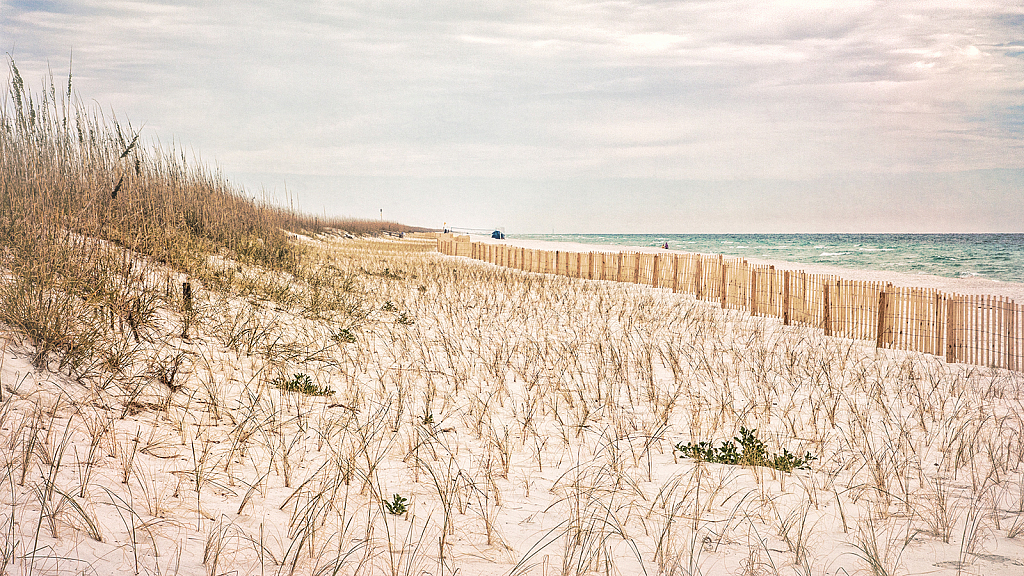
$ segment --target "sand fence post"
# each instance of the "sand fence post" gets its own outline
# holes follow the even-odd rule
[[[809,302],[810,291],[808,289],[808,274],[802,270],[798,272],[800,279],[800,297],[799,301],[800,305],[800,321],[807,325],[813,325],[812,315],[810,309],[811,302]]]
[[[1014,304],[1013,300],[1003,296],[1001,300],[1000,312],[1002,328],[1001,335],[1003,342],[1002,348],[1003,360],[1003,366],[1011,371],[1014,365],[1013,360],[1014,349],[1013,344]]]
[[[726,309],[727,299],[727,279],[728,265],[724,260],[723,256],[719,254],[720,272],[720,293],[719,295],[720,305],[722,309]]]
[[[1010,317],[1008,329],[1010,336],[1010,351],[1011,355],[1010,370],[1022,370],[1021,345],[1021,339],[1018,334],[1020,329],[1020,323],[1019,318],[1023,309],[1012,300],[1010,302]]]
[[[751,263],[747,261],[743,257],[743,273],[739,276],[739,281],[742,285],[743,300],[739,307],[745,308],[746,312],[751,312]]]
[[[848,297],[843,283],[843,279],[837,277],[835,280],[835,296],[836,306],[838,314],[835,323],[838,327],[838,331],[845,336],[848,336],[849,313],[848,308],[844,306],[844,302]]]
[[[715,280],[718,282],[716,295],[716,299],[720,301],[724,301],[725,296],[728,292],[727,285],[727,279],[726,272],[727,265],[723,254],[718,254],[716,259],[717,261],[717,274]]]
[[[946,363],[955,363],[957,358],[956,343],[956,323],[958,320],[956,312],[955,295],[945,296],[946,306]]]
[[[885,314],[887,303],[887,298],[886,291],[883,289],[879,294],[879,301],[877,311],[876,348],[882,348],[884,342]]]
[[[678,254],[673,257],[672,278],[672,292],[674,293],[678,292],[678,285],[679,265],[680,257]]]
[[[697,299],[702,300],[704,291],[703,255],[698,254],[696,261],[694,276],[695,286],[695,294]]]
[[[831,281],[826,276],[822,283],[823,289],[823,328],[825,336],[832,336],[832,322],[831,311],[830,288]]]
[[[1006,354],[1007,358],[1006,365],[1007,369],[1012,370],[1018,370],[1020,366],[1019,361],[1017,339],[1016,335],[1017,331],[1017,317],[1019,309],[1013,299],[1009,299],[1006,304],[1006,311],[1007,315],[1006,326]]]
[[[759,267],[755,266],[749,270],[750,286],[750,314],[756,317],[759,313],[758,286],[758,277],[760,269]]]
[[[790,325],[790,271],[785,269],[783,276],[782,316],[784,325]]]
[[[189,281],[185,281],[182,285],[183,304],[184,316],[182,337],[185,341],[189,339],[188,333],[193,313],[192,287]]]
[[[893,316],[896,306],[894,289],[892,283],[887,283],[879,293],[878,316],[877,325],[876,348],[892,347],[894,337],[893,330],[894,317]]]

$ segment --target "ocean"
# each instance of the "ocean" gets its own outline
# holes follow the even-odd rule
[[[825,265],[849,268],[892,271],[913,274],[927,274],[954,278],[977,277],[998,281],[1024,283],[1024,234],[666,234],[509,234],[508,238],[627,246],[660,247],[667,243],[672,250]]]

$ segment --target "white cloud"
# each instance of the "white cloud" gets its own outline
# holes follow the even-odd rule
[[[3,2],[0,11],[0,48],[13,53],[26,79],[42,79],[48,64],[61,71],[73,49],[75,81],[80,93],[126,116],[166,142],[175,137],[234,175],[258,174],[276,182],[310,176],[308,193],[327,203],[327,189],[375,179],[405,178],[407,198],[428,193],[430,179],[463,178],[515,195],[511,182],[529,181],[532,190],[564,190],[563,179],[602,180],[605,197],[596,204],[619,210],[632,200],[611,178],[653,178],[659,181],[760,181],[803,189],[792,181],[862,178],[873,183],[919,174],[1024,169],[1021,98],[1024,87],[1024,49],[1018,40],[1024,12],[1016,2],[759,2],[732,0],[707,2],[461,1],[439,3],[402,0],[346,2],[92,2]],[[326,208],[344,214],[355,201],[349,195]],[[519,203],[525,222],[532,209],[525,194]],[[978,219],[998,208],[981,206]]]

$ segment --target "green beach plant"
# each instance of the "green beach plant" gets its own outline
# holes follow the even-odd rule
[[[674,448],[683,456],[702,462],[746,466],[760,466],[772,468],[784,472],[809,468],[811,462],[818,459],[809,452],[802,456],[796,456],[783,447],[781,453],[771,454],[762,440],[757,437],[757,430],[741,427],[740,436],[724,441],[716,448],[711,441],[701,441],[695,444],[691,442],[686,444],[677,443]]]
[[[333,341],[343,344],[352,344],[356,342],[356,337],[353,333],[351,329],[347,328],[341,328],[331,336]]]
[[[386,500],[383,501],[383,506],[389,514],[398,516],[405,514],[408,509],[408,500],[404,497],[397,493],[395,493],[390,501]]]
[[[291,392],[297,392],[305,395],[314,396],[326,396],[334,394],[333,390],[326,386],[315,383],[312,381],[311,377],[303,373],[296,373],[291,378],[281,377],[274,380],[273,385],[279,389]]]

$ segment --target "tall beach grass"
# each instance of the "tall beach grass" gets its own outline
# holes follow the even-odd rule
[[[98,108],[85,105],[73,92],[71,74],[61,89],[51,77],[39,93],[28,90],[14,60],[9,60],[10,84],[0,106],[0,256],[11,280],[0,289],[0,320],[17,327],[37,344],[39,363],[52,356],[64,367],[78,367],[90,354],[104,324],[126,325],[136,339],[150,327],[159,301],[175,295],[168,269],[176,273],[174,280],[215,277],[208,260],[212,254],[299,277],[311,273],[302,245],[291,238],[296,233],[312,235],[334,232],[375,235],[413,230],[395,222],[316,217],[252,198],[201,163],[187,161],[185,151],[150,145],[132,123],[103,115]],[[163,266],[163,279],[157,279],[157,266]]]

